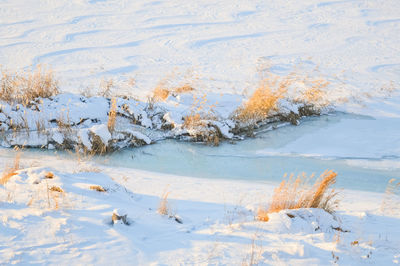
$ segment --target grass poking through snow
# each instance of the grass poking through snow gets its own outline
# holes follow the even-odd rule
[[[0,100],[2,100],[11,103],[19,103],[27,105],[32,101],[38,98],[47,98],[59,94],[58,82],[55,78],[52,71],[45,68],[39,65],[34,72],[21,72],[11,73],[4,70],[0,70],[1,74],[0,81]]]
[[[20,167],[20,161],[21,153],[19,149],[17,147],[16,150],[16,156],[15,156],[13,165],[10,167],[6,167],[5,171],[3,173],[1,178],[0,179],[0,185],[5,185],[12,177],[13,176],[17,174],[16,172]]]
[[[334,212],[338,205],[338,200],[336,199],[337,193],[330,187],[336,183],[337,174],[331,170],[328,170],[321,174],[320,178],[314,179],[314,175],[308,176],[304,173],[294,178],[293,173],[288,179],[281,182],[280,186],[275,189],[274,192],[271,203],[268,209],[264,209],[260,208],[258,212],[257,219],[263,221],[269,221],[268,214],[288,209],[311,208],[320,208],[330,213]]]

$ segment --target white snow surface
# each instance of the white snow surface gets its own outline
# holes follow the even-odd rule
[[[323,265],[335,263],[346,265],[391,265],[399,263],[400,249],[400,233],[399,198],[382,194],[345,190],[339,194],[342,202],[337,212],[333,215],[317,209],[299,209],[270,214],[268,222],[254,221],[257,208],[268,204],[273,188],[270,184],[222,180],[197,179],[129,169],[98,166],[84,161],[68,160],[46,156],[41,158],[24,160],[24,164],[32,166],[21,170],[10,181],[0,188],[1,243],[0,252],[0,264],[55,264],[60,265],[83,264],[97,264],[180,265],[237,264],[253,262],[262,265]],[[156,213],[164,192],[169,192],[168,201],[169,215],[165,216]],[[99,192],[89,189],[94,185],[101,185],[107,192]],[[121,217],[127,215],[124,219],[112,220],[113,212]],[[54,173],[54,178],[46,180],[45,176],[49,171]],[[63,192],[47,191],[54,186],[61,188]]]
[[[0,66],[11,71],[30,70],[42,63],[53,70],[60,82],[61,94],[36,104],[41,112],[0,102],[0,131],[9,130],[7,120],[35,131],[41,121],[49,131],[43,134],[25,132],[7,137],[0,146],[26,145],[55,147],[65,141],[65,135],[57,129],[56,120],[76,125],[74,138],[91,148],[90,130],[108,142],[110,137],[107,127],[110,100],[103,97],[83,97],[77,93],[87,90],[100,91],[100,80],[114,79],[113,95],[132,95],[141,100],[117,98],[117,106],[140,123],[140,127],[119,116],[115,135],[126,133],[147,144],[167,136],[156,131],[161,127],[161,117],[171,124],[182,125],[182,117],[187,115],[205,99],[204,111],[211,109],[220,119],[213,122],[227,139],[232,137],[230,130],[234,126],[229,116],[257,86],[265,70],[277,75],[286,75],[295,69],[301,74],[318,76],[331,82],[328,92],[329,99],[337,103],[335,110],[359,115],[329,116],[315,123],[277,129],[280,136],[267,148],[259,146],[258,153],[262,155],[333,157],[348,160],[349,164],[365,166],[365,170],[377,168],[398,170],[400,163],[400,97],[397,90],[380,89],[389,85],[398,88],[400,81],[400,0],[340,0],[278,1],[249,0],[227,1],[205,0],[134,1],[124,0],[52,0],[44,1],[0,0]],[[340,192],[341,204],[334,217],[320,210],[303,209],[272,214],[268,222],[254,221],[259,205],[268,205],[274,186],[266,183],[200,179],[129,169],[100,166],[77,160],[60,159],[52,155],[34,159],[23,160],[23,168],[4,185],[0,185],[0,264],[73,264],[203,265],[212,264],[233,265],[253,262],[266,265],[325,265],[329,264],[356,265],[391,265],[400,263],[400,199],[394,195],[345,190]],[[188,84],[196,89],[194,94],[172,95],[149,114],[145,100],[160,82],[172,87]],[[169,190],[170,217],[158,215],[157,210],[161,195]],[[0,149],[0,168],[13,164],[4,151]],[[279,105],[289,111],[297,112],[297,106],[281,101]],[[121,220],[111,221],[112,214],[127,215],[127,225]],[[101,185],[107,192],[90,191],[91,185]],[[54,179],[44,179],[48,170],[54,173]],[[49,190],[53,185],[62,188],[62,193]],[[183,134],[178,130],[170,134]]]
[[[379,82],[399,81],[400,56],[398,50],[400,31],[399,0],[382,0],[364,1],[360,0],[328,1],[317,0],[290,2],[253,0],[225,1],[191,1],[173,0],[169,1],[89,0],[30,1],[22,0],[2,0],[0,12],[0,64],[11,70],[27,69],[40,63],[49,65],[59,77],[64,91],[77,92],[88,87],[98,88],[100,78],[111,78],[125,90],[144,96],[163,79],[172,77],[186,79],[204,90],[228,92],[250,89],[258,83],[257,71],[269,67],[273,73],[285,73],[300,63],[305,68],[319,66],[322,73],[337,77],[353,88],[369,88],[383,85]],[[130,78],[136,79],[136,87],[126,85]]]

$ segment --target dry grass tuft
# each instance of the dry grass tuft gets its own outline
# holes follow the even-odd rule
[[[31,73],[22,72],[20,73],[10,73],[1,69],[0,90],[0,99],[10,103],[19,103],[27,105],[32,101],[38,98],[48,98],[58,94],[59,93],[58,82],[55,78],[52,71],[46,69],[39,65],[36,70]]]
[[[311,208],[320,208],[330,213],[334,212],[338,204],[338,200],[333,199],[337,196],[337,192],[330,188],[330,187],[336,183],[337,174],[331,170],[326,170],[319,178],[315,180],[314,184],[311,185],[311,181],[314,179],[314,175],[308,176],[303,173],[295,178],[292,174],[287,181],[283,180],[278,188],[275,189],[270,206],[267,210],[263,209],[259,209],[257,219],[263,221],[268,221],[268,213],[273,213],[288,209]]]
[[[95,190],[99,192],[106,192],[106,191],[102,186],[98,185],[93,185],[89,187],[91,190]]]
[[[116,119],[117,111],[116,113],[117,106],[117,102],[116,98],[114,98],[111,100],[110,111],[109,109],[108,120],[108,129],[111,134],[113,132],[115,128]]]
[[[153,91],[152,99],[155,101],[165,101],[170,95],[174,95],[187,93],[191,92],[195,90],[193,87],[188,84],[185,84],[182,86],[177,87],[173,88],[169,88],[163,83],[165,82],[160,82],[156,88]]]
[[[206,126],[206,124],[199,113],[195,114],[192,114],[184,117],[184,121],[183,126],[185,128],[204,127]]]
[[[63,193],[64,192],[60,187],[56,186],[52,186],[49,190],[51,191]]]
[[[45,178],[48,179],[53,179],[54,178],[54,174],[52,172],[48,172],[45,174]]]
[[[181,94],[191,92],[195,90],[193,87],[188,84],[186,84],[180,87],[175,88],[173,91],[173,92],[177,94]]]
[[[388,213],[388,212],[392,214],[396,213],[396,211],[400,212],[400,181],[395,179],[396,178],[391,178],[393,179],[390,179],[386,188],[383,199],[381,205],[381,211],[384,213]]]
[[[114,89],[115,89],[115,85],[113,79],[105,80],[107,79],[102,79],[100,83],[100,87],[99,96],[107,98],[111,97],[112,94]]]
[[[170,91],[168,89],[164,88],[156,87],[153,92],[153,96],[152,96],[155,101],[165,101],[168,97],[170,93]]]
[[[276,78],[272,79],[267,78],[262,81],[260,87],[256,89],[252,96],[250,98],[243,106],[238,108],[235,115],[236,119],[241,122],[247,122],[254,123],[265,119],[269,117],[273,111],[277,111],[277,103],[279,99],[284,98],[288,87],[292,82],[290,79],[284,79],[280,80]]]
[[[12,176],[17,175],[16,171],[20,168],[20,161],[21,153],[17,147],[16,150],[17,152],[15,157],[14,160],[13,166],[9,167],[7,167],[3,173],[1,178],[0,181],[0,185],[4,185],[10,180]]]
[[[159,214],[164,215],[169,215],[170,213],[170,209],[168,201],[168,199],[167,199],[170,192],[169,193],[166,189],[161,197],[161,198],[158,210],[157,210]]]
[[[184,117],[183,129],[184,128],[188,130],[190,135],[197,141],[205,142],[209,145],[218,146],[222,135],[215,127],[209,127],[207,120],[207,117],[203,117],[198,113],[194,113]]]
[[[278,76],[268,72],[261,77],[264,77],[259,86],[245,103],[235,111],[234,118],[238,121],[245,124],[251,125],[272,117],[279,114],[280,108],[278,104],[280,99],[284,99],[290,102],[302,104],[310,109],[310,111],[299,115],[310,115],[319,112],[320,109],[329,105],[330,103],[327,99],[326,89],[330,83],[326,79],[318,77],[319,78],[293,72],[285,76]]]

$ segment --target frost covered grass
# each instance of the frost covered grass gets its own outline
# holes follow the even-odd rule
[[[335,199],[337,192],[330,187],[335,184],[337,175],[335,172],[326,170],[317,180],[314,175],[308,176],[304,173],[294,178],[294,174],[290,175],[289,180],[283,180],[280,184],[274,191],[271,202],[268,209],[264,209],[260,208],[258,211],[257,219],[263,221],[268,221],[269,219],[268,214],[278,212],[282,210],[298,209],[303,208],[317,208],[322,209],[330,213],[334,212],[338,205],[338,200]]]
[[[59,92],[58,80],[54,76],[53,72],[40,65],[32,72],[26,72],[22,71],[13,73],[5,70],[1,70],[0,85],[0,100],[2,100],[11,103],[20,103],[26,105],[38,98],[48,98],[57,95]]]

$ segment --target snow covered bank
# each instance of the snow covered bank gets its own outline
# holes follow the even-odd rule
[[[254,221],[258,205],[269,203],[273,187],[267,184],[232,181],[216,181],[174,176],[129,169],[101,167],[94,172],[81,172],[79,164],[73,161],[51,159],[45,162],[37,161],[35,167],[20,170],[10,181],[0,188],[1,242],[7,244],[0,247],[0,263],[44,263],[65,264],[77,263],[94,264],[118,263],[157,264],[164,263],[169,265],[186,264],[274,264],[319,265],[335,263],[347,265],[363,265],[367,263],[388,265],[400,263],[400,220],[398,198],[391,197],[389,202],[384,194],[359,192],[346,190],[341,193],[342,204],[334,216],[317,209],[298,209],[271,214],[268,222]],[[173,214],[180,218],[182,224],[157,213],[161,195],[166,191],[170,192],[167,205]],[[92,191],[91,186],[101,186],[106,192]],[[46,178],[48,172],[55,174],[52,178]],[[59,192],[51,187],[59,187],[64,192]],[[125,219],[111,219],[117,215]]]
[[[2,131],[0,138],[0,145],[5,147],[18,146],[54,149],[73,149],[79,146],[86,150],[101,153],[122,148],[150,144],[158,140],[168,138],[175,138],[205,142],[218,145],[219,141],[225,139],[241,139],[263,125],[274,122],[284,122],[288,121],[296,125],[303,116],[318,114],[329,108],[326,106],[313,104],[294,98],[290,99],[278,95],[262,114],[258,114],[258,108],[268,100],[270,95],[258,105],[250,111],[250,116],[246,113],[245,120],[237,117],[236,113],[245,100],[243,96],[235,95],[203,94],[199,92],[185,93],[168,95],[165,100],[160,102],[153,99],[147,102],[126,98],[85,97],[77,94],[59,94],[55,96],[46,98],[37,98],[25,104],[9,102],[0,102],[0,127]]]

